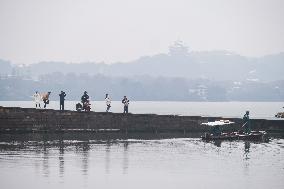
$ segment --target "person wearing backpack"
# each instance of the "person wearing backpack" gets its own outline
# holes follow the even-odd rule
[[[44,108],[46,108],[46,105],[49,104],[49,97],[51,93],[52,92],[48,92],[43,94],[42,95],[42,99],[44,103]]]

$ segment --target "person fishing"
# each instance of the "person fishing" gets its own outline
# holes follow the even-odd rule
[[[41,96],[38,92],[37,90],[33,96],[36,108],[38,107],[41,108],[41,103],[40,105],[41,97]]]
[[[111,100],[109,96],[109,94],[106,94],[105,100],[106,104],[107,107],[106,112],[109,112],[111,105]]]
[[[124,105],[124,112],[122,113],[128,113],[129,100],[128,100],[126,96],[124,96],[123,100],[122,98],[122,102]]]
[[[87,92],[88,91],[84,91],[84,93],[81,98],[81,101],[83,105],[83,109],[86,111],[90,111],[91,107],[90,109],[89,96]]]
[[[248,134],[251,132],[250,121],[249,115],[249,111],[246,111],[245,115],[243,117],[243,126],[241,127],[244,127],[244,131],[247,135]]]
[[[46,108],[46,105],[49,104],[49,97],[51,93],[52,92],[48,92],[43,94],[42,95],[42,99],[44,103],[44,108]]]
[[[66,95],[67,94],[63,91],[61,91],[60,95],[59,93],[60,99],[60,110],[64,110],[64,103]]]

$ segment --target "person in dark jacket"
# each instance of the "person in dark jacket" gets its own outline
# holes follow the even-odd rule
[[[64,103],[66,95],[67,94],[63,91],[61,91],[60,95],[59,93],[60,99],[60,110],[64,110]]]
[[[84,105],[87,101],[88,103],[89,97],[89,96],[87,92],[88,91],[84,91],[84,93],[82,97],[81,96],[81,101]]]
[[[124,105],[124,112],[122,113],[128,113],[129,100],[128,100],[126,96],[124,96],[123,100],[122,98],[122,102]]]
[[[90,105],[92,105],[90,103],[89,96],[87,92],[86,90],[81,98],[81,101],[83,105],[83,110],[88,111],[92,110],[91,109]]]
[[[243,123],[244,131],[247,135],[248,134],[251,132],[251,127],[249,115],[249,111],[246,111],[245,115],[243,117]]]

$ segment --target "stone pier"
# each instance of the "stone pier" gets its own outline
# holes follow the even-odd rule
[[[189,133],[203,132],[208,131],[211,127],[201,124],[201,123],[223,119],[232,121],[235,123],[221,128],[225,131],[232,131],[241,130],[242,123],[242,119],[238,118],[207,117],[195,116],[160,115],[150,114],[126,114],[116,113],[94,112],[58,111],[60,110],[11,107],[0,107],[0,132],[71,132],[75,131],[88,132],[109,132],[132,133],[161,133],[165,132],[170,133],[174,133],[179,132],[184,134]],[[252,119],[251,121],[253,130],[263,130],[275,133],[284,133],[284,119],[275,120],[257,119]]]

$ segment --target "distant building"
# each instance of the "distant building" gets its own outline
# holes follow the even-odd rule
[[[178,40],[179,41],[175,41],[174,44],[169,47],[169,55],[174,56],[187,56],[188,54],[188,48],[182,41]]]

